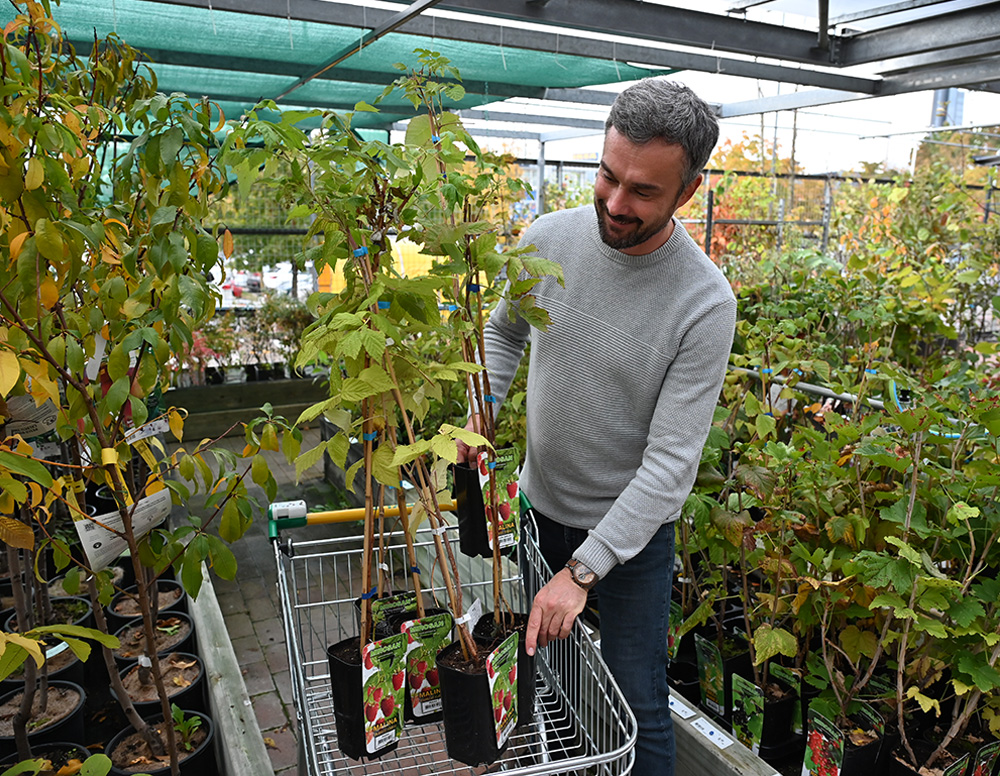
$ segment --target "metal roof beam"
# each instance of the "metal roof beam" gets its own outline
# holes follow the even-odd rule
[[[542,116],[528,114],[510,113],[490,110],[466,109],[457,112],[460,118],[486,120],[492,122],[505,122],[523,124],[537,124],[580,129],[592,130],[596,133],[603,133],[605,128],[605,122],[601,120],[566,117]]]
[[[869,8],[859,11],[840,15],[829,20],[831,26],[887,15],[948,2],[948,0],[904,0],[904,1],[876,7]]]
[[[786,27],[634,0],[578,0],[544,6],[530,5],[512,0],[443,0],[439,8],[448,10],[487,14],[499,18],[636,38],[743,54],[764,56],[801,63],[832,64],[830,52],[818,50],[816,33]]]
[[[963,45],[990,42],[1000,38],[1000,4],[992,3],[985,6],[964,9],[864,33],[841,39],[840,46],[839,64],[846,66],[875,62]]]
[[[888,76],[883,81],[878,95],[891,95],[926,90],[954,87],[963,87],[977,90],[987,87],[1000,79],[1000,57],[990,60],[957,64],[947,67],[928,69]]]
[[[810,90],[745,101],[723,104],[718,112],[719,118],[726,118],[797,109],[844,102],[867,98],[871,96],[867,94],[830,90]]]
[[[488,45],[564,54],[612,61],[637,63],[655,68],[709,72],[823,88],[874,93],[877,83],[876,79],[803,68],[762,63],[710,54],[666,50],[640,43],[624,43],[528,29],[519,29],[513,41],[509,26],[504,38],[504,28],[496,25],[436,16],[429,18],[421,15],[407,23],[398,32],[422,36],[432,39],[459,40]],[[364,28],[379,24],[393,15],[387,11],[319,0],[288,0],[288,6],[268,0],[211,0],[214,12],[227,11],[250,13],[284,19],[290,15],[291,19]],[[149,0],[188,7],[208,8],[208,0]],[[776,52],[766,48],[758,54],[769,58],[778,57]],[[645,8],[665,8],[642,3]],[[740,26],[751,23],[735,20]]]

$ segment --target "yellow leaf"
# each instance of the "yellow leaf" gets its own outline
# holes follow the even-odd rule
[[[31,655],[39,668],[44,662],[44,658],[41,649],[41,641],[18,633],[5,633],[2,638],[7,642],[19,646]]]
[[[6,397],[19,380],[21,370],[20,365],[16,356],[11,350],[0,351],[0,397]]]
[[[41,162],[37,157],[33,157],[28,162],[26,168],[24,185],[26,190],[30,191],[39,187],[44,180],[44,168]]]
[[[34,533],[31,527],[20,521],[4,515],[0,515],[0,540],[6,544],[19,549],[31,550],[34,546]]]
[[[183,418],[176,408],[171,408],[168,414],[168,422],[170,430],[173,435],[179,442],[182,441],[183,433]]]
[[[16,259],[19,255],[25,241],[29,235],[28,232],[22,232],[14,237],[10,242],[10,251],[12,259]]]
[[[278,750],[279,748],[277,744],[273,738],[269,737],[264,737],[264,742],[266,747],[272,749]]]
[[[30,506],[34,507],[42,503],[44,496],[41,486],[35,482],[28,482],[27,485],[31,493]]]
[[[225,258],[230,258],[234,249],[234,243],[232,234],[229,229],[226,229],[223,235],[223,240],[222,247]]]
[[[42,281],[39,287],[39,292],[42,305],[47,309],[52,309],[59,299],[58,288],[54,280],[50,277],[45,277]]]
[[[213,130],[213,132],[219,132],[224,127],[226,119],[223,111],[221,107],[218,103],[213,102],[210,104],[214,105],[218,108],[220,116],[219,117],[219,122]]]

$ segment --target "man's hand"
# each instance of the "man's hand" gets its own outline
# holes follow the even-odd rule
[[[587,600],[587,592],[573,581],[569,570],[564,568],[557,573],[535,596],[529,618],[526,635],[526,650],[529,655],[534,655],[536,646],[545,647],[551,640],[567,638],[576,618],[583,610]]]
[[[472,466],[476,465],[479,452],[479,447],[471,447],[466,443],[461,440],[456,440],[458,455],[458,463],[466,463]],[[481,434],[482,430],[479,414],[473,414],[465,426],[465,430],[471,431]]]

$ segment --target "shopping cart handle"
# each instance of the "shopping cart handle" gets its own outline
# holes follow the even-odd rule
[[[308,513],[305,501],[292,501],[290,502],[275,502],[268,507],[268,534],[270,539],[277,539],[280,530],[311,525],[351,522],[365,519],[365,507]],[[398,517],[400,513],[399,507],[391,506],[382,508],[381,514],[386,517]],[[439,503],[441,512],[457,510],[456,501]]]

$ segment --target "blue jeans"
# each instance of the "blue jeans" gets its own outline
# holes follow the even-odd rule
[[[674,776],[675,741],[670,709],[666,670],[667,631],[673,571],[675,527],[672,523],[661,527],[642,552],[626,563],[616,566],[590,592],[596,594],[600,617],[600,631],[602,655],[637,719],[638,736],[633,776]],[[540,551],[555,573],[561,569],[577,547],[587,538],[587,530],[562,526],[534,510],[538,530]]]

